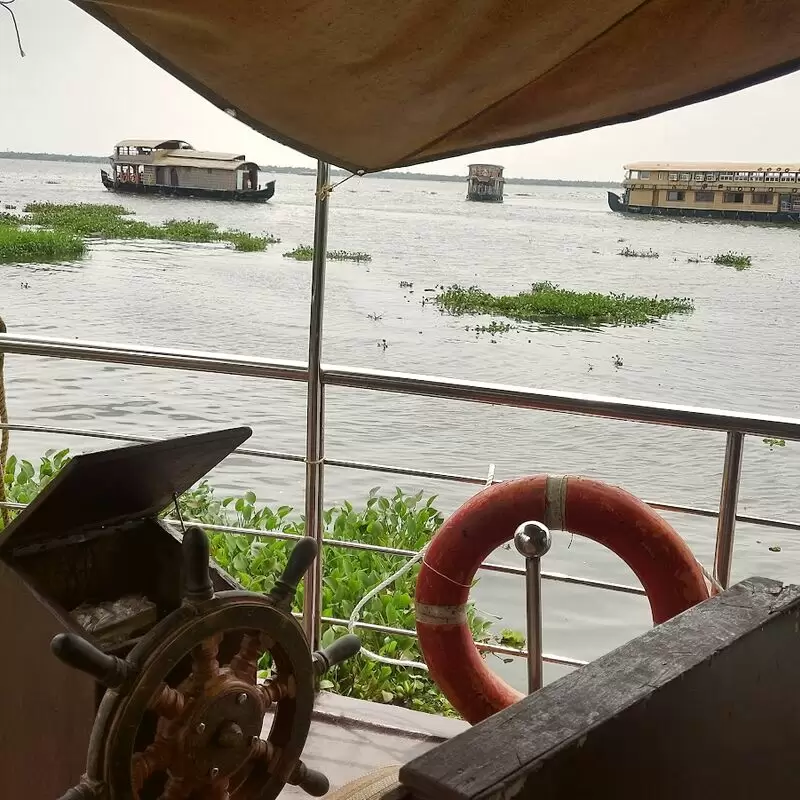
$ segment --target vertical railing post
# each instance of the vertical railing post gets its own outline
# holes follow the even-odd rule
[[[306,473],[305,482],[305,534],[314,538],[318,545],[318,555],[306,575],[304,586],[303,619],[304,628],[312,651],[320,647],[321,612],[324,479],[324,382],[321,367],[325,278],[330,186],[330,167],[326,162],[318,161],[317,170],[314,230],[309,331],[307,399]]]
[[[736,431],[728,431],[723,469],[714,563],[714,577],[723,588],[728,588],[730,581],[734,544],[734,539],[739,490],[743,456],[744,434]]]
[[[514,541],[516,549],[526,560],[526,631],[528,655],[528,691],[532,693],[543,687],[543,664],[541,582],[541,558],[550,550],[551,538],[548,528],[539,522],[529,521],[520,525],[515,532]]]

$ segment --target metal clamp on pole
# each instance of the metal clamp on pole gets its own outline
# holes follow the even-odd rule
[[[542,652],[543,654],[542,637],[541,570],[541,559],[551,548],[551,535],[549,529],[541,523],[529,520],[518,527],[514,536],[514,543],[517,550],[526,560],[526,627],[528,658],[528,689],[531,694],[542,687],[543,683]]]

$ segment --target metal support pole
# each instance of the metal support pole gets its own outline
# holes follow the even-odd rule
[[[548,528],[539,522],[530,521],[519,525],[514,536],[514,543],[517,551],[526,558],[526,627],[528,658],[528,691],[532,693],[543,687],[543,663],[541,583],[541,558],[550,550],[551,538]]]
[[[306,575],[304,586],[303,621],[305,631],[312,651],[320,647],[321,614],[324,477],[324,388],[321,366],[326,258],[330,186],[329,188],[330,168],[327,163],[318,160],[317,171],[311,291],[308,363],[305,510],[306,535],[314,538],[318,545],[318,555]]]
[[[730,431],[727,435],[726,447],[724,460],[714,562],[714,577],[724,589],[729,587],[733,555],[737,505],[743,456],[744,434],[737,431]]]

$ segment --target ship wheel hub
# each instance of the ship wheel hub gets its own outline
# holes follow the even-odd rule
[[[177,742],[176,752],[180,753],[179,763],[172,762],[171,774],[201,784],[211,778],[230,778],[250,760],[261,734],[266,707],[257,688],[244,682],[226,670],[205,686],[203,695],[189,705],[179,719],[164,723],[171,729],[161,731],[165,739]]]

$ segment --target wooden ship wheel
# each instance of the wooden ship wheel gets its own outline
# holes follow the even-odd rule
[[[163,619],[137,643],[124,659],[105,653],[77,634],[61,633],[52,640],[51,649],[65,664],[88,673],[106,687],[90,738],[86,772],[79,784],[65,793],[60,800],[273,800],[287,783],[301,787],[312,796],[323,796],[329,789],[327,778],[299,760],[310,729],[317,676],[360,651],[360,642],[354,634],[341,637],[326,650],[311,654],[304,632],[290,612],[297,585],[316,556],[317,546],[311,538],[301,539],[291,553],[285,570],[267,596],[239,590],[214,593],[208,572],[209,546],[205,533],[197,526],[186,530],[183,540],[184,588],[182,605]],[[266,680],[258,681],[258,666],[265,655],[271,669]],[[268,735],[262,736],[267,718],[272,717]]]

